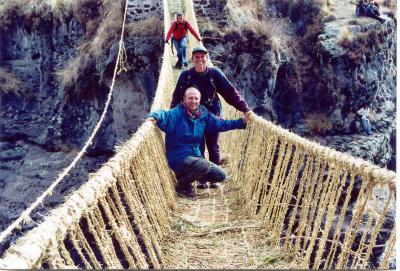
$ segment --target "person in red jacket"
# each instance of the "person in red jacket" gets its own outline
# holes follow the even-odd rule
[[[188,41],[187,30],[189,30],[196,39],[200,42],[201,40],[200,36],[193,28],[189,22],[185,20],[183,15],[180,11],[176,15],[176,21],[173,22],[167,34],[165,42],[167,44],[172,34],[172,41],[177,51],[178,61],[175,66],[176,68],[181,69],[183,64],[186,68],[188,65],[186,57],[186,49]]]

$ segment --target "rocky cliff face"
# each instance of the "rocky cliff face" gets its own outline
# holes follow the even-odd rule
[[[367,18],[360,18],[349,21],[331,22],[325,24],[323,33],[319,37],[317,45],[319,58],[321,65],[320,76],[326,79],[325,87],[319,90],[319,95],[325,102],[322,106],[326,106],[328,117],[332,123],[332,134],[346,134],[342,139],[334,136],[326,138],[326,143],[342,151],[346,151],[353,155],[358,156],[384,167],[388,166],[394,170],[393,156],[396,149],[392,139],[395,133],[396,75],[395,51],[396,41],[396,29],[394,21],[386,17],[386,22],[382,24]],[[355,113],[365,103],[369,104],[373,112],[371,118],[373,136],[369,137],[362,135],[359,118]]]
[[[90,36],[88,24],[83,24],[73,14],[60,23],[54,19],[34,27],[21,17],[16,19],[12,26],[1,27],[0,38],[0,71],[3,75],[2,89],[0,89],[0,203],[0,231],[13,220],[51,184],[64,167],[70,163],[85,143],[99,119],[105,103],[116,59],[121,22],[117,20],[115,33],[108,33],[109,44],[98,57],[80,57],[83,47],[96,38],[103,38],[100,34]],[[125,44],[127,60],[126,70],[117,77],[112,102],[104,122],[87,154],[63,182],[57,187],[54,195],[47,200],[45,208],[51,208],[63,201],[63,196],[87,180],[89,172],[93,172],[114,153],[115,145],[127,140],[140,124],[148,111],[156,89],[160,67],[163,44],[163,26],[162,17],[158,16],[158,20],[149,19],[142,10],[139,18],[130,18],[127,25]],[[56,74],[64,68],[64,79],[73,75],[73,61],[78,59],[75,66],[78,70],[73,86],[65,85]],[[138,29],[150,24],[153,30],[136,35]],[[14,88],[5,92],[5,85],[12,83],[6,78],[14,78]],[[148,7],[149,12],[161,12],[154,7]],[[32,218],[41,218],[37,213]],[[136,13],[138,7],[133,5]],[[122,12],[122,5],[118,13]],[[45,213],[44,208],[40,213]]]
[[[356,17],[352,12],[349,17],[337,18],[331,13],[326,14],[311,1],[300,1],[292,7],[279,1],[270,0],[264,11],[264,29],[260,30],[258,25],[248,21],[246,25],[218,30],[216,26],[223,24],[224,20],[210,23],[212,16],[220,7],[211,3],[208,7],[210,16],[206,15],[201,21],[201,27],[206,45],[211,47],[211,58],[228,76],[236,85],[238,89],[257,113],[297,133],[349,154],[363,158],[381,166],[394,169],[395,158],[394,132],[396,88],[395,82],[396,72],[395,54],[396,36],[396,28],[394,20],[386,15],[382,16],[387,20],[382,24],[372,18]],[[371,119],[373,134],[370,138],[363,133],[359,116],[355,113],[365,103],[370,104],[373,112]],[[268,27],[269,22],[274,24],[274,30]],[[207,11],[203,5],[202,13]]]

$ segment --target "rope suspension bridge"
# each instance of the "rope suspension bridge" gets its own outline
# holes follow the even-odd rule
[[[176,181],[168,166],[165,156],[164,139],[159,129],[149,122],[144,122],[132,138],[119,147],[116,155],[90,177],[88,181],[68,197],[63,205],[51,211],[42,223],[18,239],[5,253],[0,262],[0,268],[16,269],[45,268],[288,268],[324,268],[328,269],[365,268],[369,267],[371,255],[376,246],[388,213],[394,210],[395,190],[395,173],[304,139],[253,114],[246,130],[226,132],[222,137],[222,148],[227,161],[226,166],[230,174],[230,181],[216,190],[201,192],[197,202],[176,197],[174,188]],[[173,58],[169,46],[165,45],[162,65],[155,98],[151,110],[168,108],[178,73],[172,69]],[[387,268],[394,252],[395,224],[385,245],[385,250],[376,267]],[[164,28],[166,32],[170,25],[170,12],[176,10],[177,0],[164,1]],[[182,0],[186,18],[198,30],[192,0]],[[224,104],[224,114],[227,119],[239,117],[239,113],[229,106]],[[119,56],[123,54],[122,28]]]

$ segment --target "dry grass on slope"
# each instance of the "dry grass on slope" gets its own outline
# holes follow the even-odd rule
[[[325,135],[328,131],[332,129],[333,126],[326,114],[318,112],[314,112],[306,115],[305,121],[305,125],[307,129],[311,135]]]
[[[163,23],[162,18],[152,17],[143,20],[130,23],[126,26],[126,35],[132,37],[152,37],[163,36],[163,29],[162,25]]]
[[[42,0],[13,0],[7,1],[0,2],[0,26],[2,29],[12,27],[19,18],[23,18],[27,26],[29,23],[32,28],[39,26],[41,23],[54,22],[61,22],[65,20],[65,18],[71,15],[73,10],[79,9],[79,4],[83,1],[63,0],[50,0],[46,1]]]
[[[297,21],[301,19],[306,23],[313,24],[312,22],[319,18],[310,17],[313,16],[318,16],[315,14],[322,14],[327,15],[329,12],[329,7],[331,4],[331,0],[313,0],[309,1],[305,0],[228,0],[226,8],[229,15],[232,26],[253,31],[257,35],[267,36],[277,47],[284,46],[290,38],[286,33],[285,29],[288,29],[289,20],[285,21],[281,16],[283,14],[276,14],[271,16],[267,10],[268,6],[274,6],[286,11],[284,17],[288,16],[291,20],[295,20]],[[310,26],[310,31],[306,32],[313,32]],[[301,18],[306,15],[308,17]]]
[[[268,16],[266,9],[267,5],[265,0],[228,0],[226,7],[230,23],[230,27],[227,28],[225,32],[236,32],[240,34],[240,36],[246,38],[246,36],[255,37],[260,46],[266,45],[271,46],[273,50],[281,49],[286,50],[289,37],[285,31],[288,22],[283,19],[272,16]],[[248,35],[251,31],[252,35]]]
[[[117,43],[121,32],[123,16],[123,1],[119,0],[103,0],[99,17],[92,20],[94,22],[100,21],[98,26],[94,29],[89,29],[88,24],[86,26],[87,31],[95,31],[90,35],[87,34],[87,40],[82,43],[77,49],[76,57],[70,61],[66,66],[58,71],[57,74],[62,87],[67,89],[75,86],[84,73],[94,62],[96,67],[95,71],[100,77],[100,83],[103,79],[104,73],[110,60],[110,56],[116,54],[114,47]],[[127,24],[125,30],[125,37],[162,37],[163,33],[162,21],[158,18],[152,17],[150,18],[133,22]]]
[[[226,8],[230,17],[230,22],[235,26],[239,26],[245,24],[252,19],[256,19],[258,20],[262,18],[265,14],[265,8],[263,0],[228,0],[227,3]]]
[[[69,88],[75,85],[82,74],[94,61],[96,64],[97,70],[101,70],[105,68],[101,60],[101,57],[108,56],[111,48],[118,40],[121,30],[123,15],[123,8],[120,1],[115,1],[107,0],[102,2],[99,17],[91,20],[92,24],[89,30],[91,33],[86,35],[88,39],[78,46],[77,50],[76,57],[68,62],[64,68],[60,69],[57,73],[62,88]],[[96,22],[99,22],[98,27]]]
[[[63,88],[73,86],[82,75],[87,68],[95,62],[96,68],[104,66],[100,58],[108,57],[112,45],[116,42],[120,34],[123,15],[123,0],[15,0],[0,2],[0,28],[4,30],[14,27],[18,21],[28,31],[35,29],[39,32],[46,32],[53,31],[55,25],[58,25],[68,21],[73,17],[86,31],[86,38],[76,49],[76,57],[68,62],[64,68],[58,71],[57,75]]]
[[[39,32],[46,32],[53,31],[56,26],[69,21],[73,18],[81,25],[85,32],[85,36],[79,46],[75,47],[75,57],[71,59],[60,69],[56,73],[61,87],[68,90],[75,90],[76,93],[80,88],[76,83],[81,79],[93,75],[98,76],[101,82],[105,72],[109,63],[113,62],[115,54],[115,46],[118,42],[121,31],[125,0],[22,0],[4,1],[0,0],[0,29],[6,30],[15,27],[16,22],[21,23],[24,28],[28,31],[35,29]],[[158,36],[162,37],[162,21],[158,18],[151,18],[126,25],[126,30],[127,36],[143,37],[148,36]]]
[[[24,92],[24,87],[22,81],[14,74],[6,69],[2,68],[0,68],[0,94],[14,94],[18,96],[22,96]]]

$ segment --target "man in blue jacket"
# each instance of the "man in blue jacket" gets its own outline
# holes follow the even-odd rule
[[[227,103],[244,113],[244,117],[247,121],[252,112],[247,104],[230,81],[227,78],[221,70],[215,67],[210,67],[207,65],[208,57],[208,50],[202,46],[199,46],[192,49],[192,60],[194,67],[186,70],[181,73],[174,91],[171,103],[171,108],[173,108],[183,100],[183,94],[188,87],[195,86],[198,88],[201,93],[201,105],[205,106],[207,110],[217,116],[221,116],[222,112],[222,108],[219,95],[223,97]],[[220,164],[219,131],[206,131],[205,135],[205,139],[200,147],[203,158],[206,144],[208,151],[210,161],[217,165]],[[197,187],[203,189],[207,187],[206,183],[200,183]],[[215,184],[211,183],[210,187],[217,187]]]
[[[203,158],[201,152],[200,148],[205,132],[222,132],[237,129],[244,129],[247,119],[229,120],[225,120],[212,114],[202,105],[200,105],[201,95],[199,90],[191,86],[185,91],[182,103],[170,110],[161,110],[150,113],[147,119],[157,124],[160,129],[166,133],[166,154],[169,166],[175,173],[177,180],[176,190],[178,194],[189,197],[196,197],[192,185],[195,180],[202,181],[207,181],[212,183],[223,182],[226,178],[226,172],[219,166]]]

